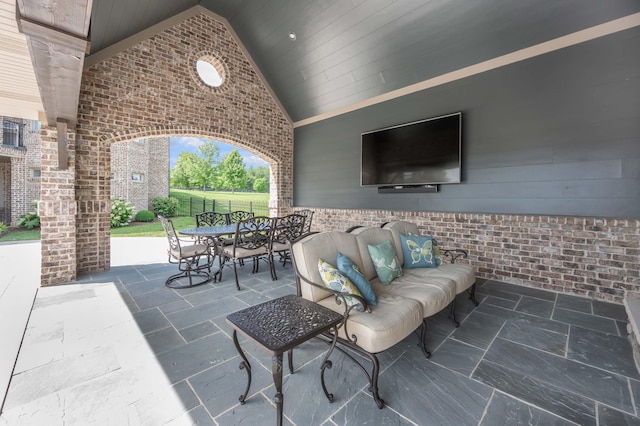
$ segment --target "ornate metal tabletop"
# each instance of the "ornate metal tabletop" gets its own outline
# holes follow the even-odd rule
[[[227,320],[237,329],[263,347],[273,355],[280,354],[321,333],[340,323],[343,318],[340,314],[322,306],[297,296],[292,295],[283,297],[259,304],[234,313],[227,316]]]

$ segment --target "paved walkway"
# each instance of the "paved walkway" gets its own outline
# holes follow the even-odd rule
[[[34,300],[40,284],[40,246],[39,242],[5,243],[0,243],[0,398],[0,407],[5,397],[11,376]]]

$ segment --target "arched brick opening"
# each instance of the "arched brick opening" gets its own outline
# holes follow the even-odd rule
[[[70,161],[68,170],[56,170],[55,161],[46,162],[46,149],[56,141],[55,128],[43,128],[43,184],[41,202],[46,221],[42,228],[42,285],[67,282],[82,274],[110,269],[110,145],[114,142],[132,139],[174,135],[197,136],[231,143],[258,154],[269,161],[272,171],[270,207],[273,214],[285,212],[292,207],[293,187],[293,126],[224,22],[211,14],[203,11],[187,18],[98,62],[93,63],[84,70],[79,100],[78,120],[75,133],[68,133]],[[195,60],[207,51],[221,59],[228,74],[224,84],[215,90],[206,90],[194,74]],[[60,246],[60,235],[64,235],[65,246]]]
[[[183,128],[179,126],[165,127],[159,129],[133,129],[124,133],[105,136],[104,141],[109,144],[138,139],[179,136],[201,138],[229,144],[246,150],[259,156],[269,164],[271,170],[270,175],[270,186],[269,207],[271,215],[276,215],[284,211],[291,207],[291,202],[284,206],[279,196],[280,190],[281,164],[283,164],[283,158],[272,152],[265,152],[263,147],[235,139],[234,137],[203,128],[199,130],[195,130],[192,128]]]

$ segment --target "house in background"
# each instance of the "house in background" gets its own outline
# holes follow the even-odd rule
[[[33,203],[40,198],[40,125],[39,121],[8,117],[1,117],[2,127],[0,154],[0,221],[7,225],[15,226],[21,215],[34,210]]]
[[[30,211],[35,211],[34,205],[40,198],[41,153],[40,148],[40,121],[8,117],[2,117],[3,131],[1,136],[0,157],[0,222],[15,227],[20,216]],[[169,193],[169,137],[161,137],[120,142],[111,146],[111,198],[122,197],[134,207],[136,211],[149,209],[152,198],[159,196],[167,197]]]
[[[111,198],[123,198],[133,206],[136,212],[142,210],[150,209],[153,197],[167,197],[169,193],[169,137],[157,137],[155,138],[139,139],[115,143],[111,147]]]

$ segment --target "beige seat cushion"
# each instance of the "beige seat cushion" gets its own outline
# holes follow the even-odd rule
[[[254,249],[249,249],[238,247],[235,251],[235,257],[238,259],[247,258],[249,257],[263,255],[267,253],[267,247],[261,247]],[[233,252],[234,254],[233,246],[226,246],[224,249],[225,256],[226,255],[233,258]]]
[[[405,276],[413,276],[418,278],[427,279],[430,283],[433,279],[442,278],[452,280],[456,286],[456,295],[470,288],[475,282],[475,273],[473,267],[467,264],[456,264],[443,264],[435,268],[427,268],[403,269]]]
[[[388,285],[382,285],[377,278],[370,280],[376,294],[384,294],[410,298],[420,302],[422,306],[424,319],[437,313],[447,306],[454,300],[456,293],[456,286],[455,282],[447,278],[429,276],[427,279],[418,276],[405,273],[403,276],[395,279]]]
[[[346,325],[346,330],[349,335],[355,335],[357,339],[357,345],[369,353],[376,353],[386,350],[401,341],[421,325],[423,317],[422,312],[422,305],[414,299],[386,294],[378,296],[378,305],[369,313],[352,310]],[[318,303],[340,313],[344,313],[344,304],[337,305],[334,297],[329,297],[318,301]],[[346,338],[344,325],[339,332],[340,337]]]
[[[172,250],[171,254],[174,258],[179,259],[183,259],[200,255],[206,255],[209,250],[209,246],[202,244],[193,244],[191,245],[186,245],[182,246],[180,251],[176,250]]]

